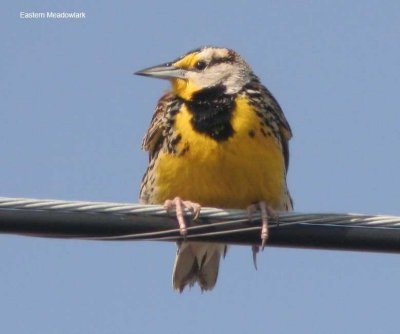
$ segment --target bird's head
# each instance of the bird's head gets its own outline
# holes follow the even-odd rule
[[[183,99],[190,100],[194,93],[213,87],[223,88],[221,91],[225,94],[234,94],[241,90],[244,85],[250,81],[253,75],[251,68],[246,63],[241,56],[234,51],[226,48],[208,47],[204,47],[187,53],[174,61],[155,66],[137,72],[134,74],[170,80],[174,92]]]

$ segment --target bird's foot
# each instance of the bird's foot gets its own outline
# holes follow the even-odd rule
[[[253,260],[255,268],[257,269],[256,256],[260,249],[263,250],[266,244],[268,237],[268,219],[271,215],[273,217],[277,216],[276,212],[271,208],[263,201],[250,205],[247,209],[249,216],[249,220],[252,220],[252,216],[256,211],[260,210],[261,214],[261,246],[255,245],[252,246]]]
[[[176,217],[178,221],[180,233],[183,237],[187,235],[187,228],[186,223],[184,219],[184,210],[185,208],[189,210],[193,213],[194,217],[193,219],[197,219],[199,215],[201,209],[201,205],[200,204],[189,201],[183,201],[180,197],[176,197],[172,200],[166,200],[164,203],[164,208],[168,211],[173,208],[175,208],[176,212]]]

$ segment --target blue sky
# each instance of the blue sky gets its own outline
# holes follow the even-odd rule
[[[134,2],[132,1],[2,1],[0,83],[0,196],[123,202],[137,202],[140,181],[147,163],[147,155],[140,150],[141,139],[147,128],[157,99],[168,86],[168,82],[133,76],[134,71],[170,60],[189,50],[202,45],[226,46],[238,50],[281,104],[294,132],[288,181],[298,212],[350,212],[400,215],[399,172],[400,117],[398,100],[400,81],[400,1],[205,1],[197,2],[159,1]],[[71,241],[39,239],[5,235],[0,237],[0,332],[5,333],[138,333],[144,332],[207,333],[219,332],[324,333],[397,333],[400,269],[400,255],[277,248],[269,247],[259,258],[259,271],[253,270],[250,248],[232,247],[221,267],[218,284],[214,292],[201,294],[197,287],[181,295],[172,290],[170,279],[176,246],[171,243]],[[20,11],[85,11],[85,20],[19,19]]]

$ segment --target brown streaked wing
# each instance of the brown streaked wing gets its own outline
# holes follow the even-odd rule
[[[149,151],[149,157],[150,161],[154,154],[159,148],[163,140],[163,133],[165,126],[165,122],[168,102],[176,96],[171,92],[166,92],[159,100],[154,113],[148,129],[143,139],[142,144],[142,149],[148,151]]]
[[[289,163],[289,145],[288,143],[292,136],[292,132],[289,124],[279,104],[272,94],[271,94],[267,88],[260,83],[260,87],[264,94],[264,101],[266,105],[271,105],[273,114],[274,114],[279,124],[279,131],[281,139],[282,149],[284,157],[286,173],[288,169]]]

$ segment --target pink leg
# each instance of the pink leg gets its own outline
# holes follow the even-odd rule
[[[198,218],[201,208],[200,204],[188,201],[183,201],[180,197],[176,197],[172,200],[166,200],[164,204],[164,207],[168,210],[175,208],[176,212],[176,216],[178,221],[180,232],[181,235],[183,236],[187,235],[187,228],[186,223],[184,219],[184,210],[185,208],[191,210],[194,215],[194,219]]]
[[[271,216],[276,216],[276,215],[275,211],[271,208],[267,206],[266,202],[262,201],[261,201],[256,204],[253,204],[248,207],[249,217],[250,221],[254,212],[258,209],[260,209],[261,213],[261,250],[263,250],[266,244],[268,237],[268,217]],[[256,269],[257,269],[256,258],[256,256],[259,251],[259,246],[254,245],[253,247],[252,245],[253,261]]]
[[[276,212],[271,208],[267,206],[267,204],[263,201],[259,203],[261,214],[262,225],[261,234],[261,238],[262,242],[261,246],[262,250],[264,249],[266,242],[268,238],[268,217],[272,216],[276,216]]]

